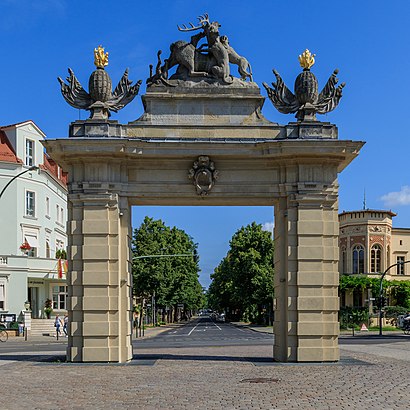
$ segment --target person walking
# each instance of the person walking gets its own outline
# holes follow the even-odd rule
[[[63,330],[65,337],[68,337],[67,327],[68,323],[68,315],[67,312],[64,316],[63,323]]]
[[[58,314],[57,313],[55,319],[54,324],[55,328],[56,326],[56,331],[58,335],[61,335],[61,327],[62,323],[60,318]]]

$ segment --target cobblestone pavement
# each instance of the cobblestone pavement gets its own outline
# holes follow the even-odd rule
[[[386,357],[379,354],[383,347],[397,352],[410,350],[410,339],[387,345],[368,346],[350,345],[341,347],[342,360],[336,364],[281,364],[271,362],[272,346],[232,346],[197,348],[159,349],[153,351],[141,349],[134,350],[137,360],[125,365],[108,364],[72,364],[60,363],[56,360],[47,363],[39,361],[39,355],[27,360],[31,353],[24,353],[24,360],[3,361],[0,353],[0,409],[9,409],[190,409],[225,409],[409,409],[410,369],[409,362],[393,357]],[[48,357],[54,353],[47,352]]]

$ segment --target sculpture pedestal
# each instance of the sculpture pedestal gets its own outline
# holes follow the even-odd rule
[[[184,81],[182,86],[177,81],[175,87],[156,85],[149,87],[146,94],[142,96],[145,111],[142,117],[132,124],[142,123],[160,126],[179,125],[210,126],[235,125],[273,125],[262,116],[261,111],[265,98],[260,93],[259,87],[254,83],[245,82],[237,79],[230,85],[226,85],[213,81],[203,79],[199,81]]]

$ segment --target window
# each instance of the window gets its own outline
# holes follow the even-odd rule
[[[50,244],[49,240],[46,240],[46,258],[51,258],[51,251]]]
[[[62,217],[63,211],[62,207],[61,207],[58,205],[56,205],[56,222],[57,222],[61,224],[62,224]]]
[[[404,275],[405,273],[405,267],[404,263],[405,261],[405,257],[403,256],[397,256],[397,264],[398,262],[397,269],[397,275]]]
[[[38,242],[37,234],[29,232],[31,233],[26,233],[24,236],[24,242],[27,242],[30,246],[31,247],[27,254],[30,257],[35,257],[37,256]]]
[[[56,205],[56,222],[57,222],[62,225],[64,225],[64,209],[58,205]]]
[[[48,197],[46,197],[46,216],[49,217],[50,215],[50,198]]]
[[[0,310],[6,310],[6,283],[4,279],[0,279]]]
[[[360,274],[364,273],[364,249],[363,247],[359,245],[355,245],[353,249],[353,273],[356,274]]]
[[[371,272],[373,273],[377,273],[381,272],[381,253],[382,249],[380,245],[377,244],[372,247],[371,252]]]
[[[353,307],[362,307],[363,305],[363,295],[361,290],[356,290],[356,288],[353,292]]]
[[[67,286],[63,285],[56,285],[52,287],[52,289],[53,295],[52,293],[53,308],[55,310],[66,310],[67,308],[66,301],[67,303]]]
[[[26,191],[26,216],[35,217],[35,192],[30,191]]]
[[[346,248],[344,247],[342,247],[341,252],[341,273],[347,273],[347,255]]]
[[[33,166],[34,164],[33,157],[34,159],[34,141],[27,139],[26,138],[25,155],[25,165],[29,166]]]

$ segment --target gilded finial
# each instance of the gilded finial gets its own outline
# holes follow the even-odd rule
[[[97,68],[103,68],[108,65],[108,57],[109,53],[108,52],[104,53],[104,49],[105,50],[101,45],[94,49],[94,54],[95,60],[94,58],[94,63]]]
[[[298,57],[301,67],[305,69],[309,69],[314,65],[315,61],[314,57],[316,56],[315,54],[311,54],[309,50],[307,49]]]

